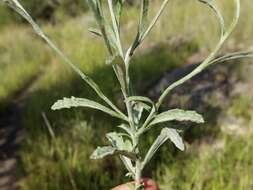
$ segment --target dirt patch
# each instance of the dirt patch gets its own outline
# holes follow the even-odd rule
[[[20,146],[20,144],[24,136],[24,130],[21,125],[21,113],[22,109],[25,104],[25,100],[29,97],[29,92],[33,85],[39,78],[41,75],[41,73],[31,78],[19,91],[17,91],[13,96],[13,101],[9,105],[5,107],[4,111],[0,113],[0,190],[17,190],[18,188],[17,181],[15,176],[16,172],[16,168],[19,161],[19,157],[18,153]]]

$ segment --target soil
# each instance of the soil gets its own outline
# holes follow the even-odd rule
[[[19,160],[18,152],[21,144],[21,142],[24,136],[24,130],[21,125],[21,113],[26,101],[29,96],[29,91],[41,75],[42,74],[38,74],[30,79],[28,83],[23,86],[20,90],[13,95],[13,101],[9,103],[4,110],[5,111],[0,112],[0,190],[19,190],[16,178],[16,171]]]

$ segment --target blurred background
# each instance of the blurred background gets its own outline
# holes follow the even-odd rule
[[[99,112],[83,109],[76,109],[54,112],[49,109],[55,101],[64,97],[76,96],[98,100],[90,88],[65,65],[34,33],[29,25],[10,9],[1,4],[0,9],[0,184],[0,190],[16,189],[17,185],[22,190],[78,190],[85,189],[90,190],[109,189],[130,179],[123,177],[125,173],[119,160],[114,158],[94,162],[88,158],[97,145],[106,144],[105,134],[115,129],[119,121],[110,118]],[[144,176],[151,177],[157,181],[163,190],[253,190],[253,78],[253,60],[239,60],[215,65],[172,92],[163,105],[163,109],[175,108],[194,109],[203,115],[206,121],[205,125],[193,125],[185,122],[184,140],[188,149],[184,152],[177,151],[170,142],[164,145],[145,171]],[[154,101],[167,85],[189,72],[201,62],[214,46],[219,37],[217,20],[207,7],[195,0],[176,0],[170,2],[161,19],[146,41],[138,51],[131,66],[131,75],[136,94],[150,96]],[[123,109],[120,99],[120,89],[112,70],[105,62],[106,50],[101,40],[89,33],[88,29],[96,24],[84,0],[20,0],[26,9],[67,56],[98,83],[106,94]],[[241,18],[238,27],[220,53],[253,49],[253,19],[252,15],[253,5],[251,0],[243,0]],[[137,2],[129,0],[125,7],[122,20],[122,33],[125,49],[134,38],[139,15]],[[224,13],[227,26],[231,21],[234,8],[233,1],[225,0],[217,3]],[[144,138],[143,151],[145,152],[161,129],[155,129]],[[162,0],[152,1],[150,19],[160,7]]]

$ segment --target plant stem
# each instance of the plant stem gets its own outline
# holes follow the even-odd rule
[[[140,190],[141,184],[141,174],[142,176],[141,172],[142,174],[141,165],[141,161],[139,159],[136,161],[135,172],[135,190]]]
[[[139,154],[139,150],[138,146],[139,142],[139,134],[138,136],[137,132],[133,138],[133,145],[135,149],[136,150],[134,150],[137,156],[137,160],[135,162],[135,174],[134,178],[135,182],[135,186],[134,190],[140,190],[141,184],[142,171],[141,162]]]

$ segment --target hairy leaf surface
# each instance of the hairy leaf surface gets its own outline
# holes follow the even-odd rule
[[[174,109],[167,111],[157,115],[154,120],[150,123],[150,125],[154,125],[160,123],[171,121],[188,121],[198,123],[204,123],[204,120],[202,116],[196,112],[194,111],[187,111],[179,109]]]
[[[88,99],[82,98],[70,97],[72,98],[65,98],[61,100],[59,100],[55,103],[54,104],[51,108],[53,110],[67,109],[75,107],[83,107],[92,108],[98,110],[99,110],[108,114],[114,117],[120,118],[123,119],[123,117],[119,114],[111,109],[96,102]],[[124,119],[126,119],[125,117]]]
[[[160,134],[155,141],[147,153],[142,165],[144,165],[141,167],[145,167],[145,166],[152,158],[157,151],[166,141],[170,139],[176,147],[182,151],[184,151],[185,147],[183,143],[183,141],[179,134],[178,134],[177,130],[169,128],[163,128]]]

